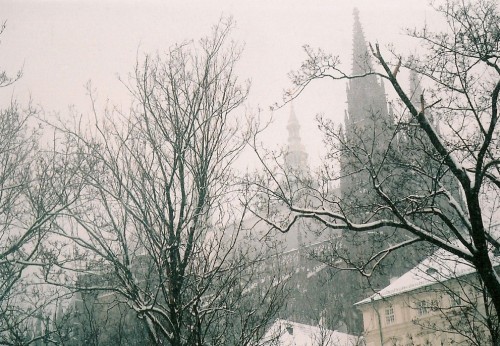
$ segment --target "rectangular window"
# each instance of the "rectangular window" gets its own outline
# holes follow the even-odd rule
[[[426,301],[419,301],[416,303],[416,307],[418,316],[423,316],[428,314],[428,305]]]
[[[430,306],[431,311],[439,311],[440,309],[440,307],[439,300],[435,299],[431,301]]]
[[[386,308],[385,311],[386,324],[389,325],[394,323],[395,321],[395,317],[394,310],[392,306],[390,306]]]
[[[461,305],[462,304],[460,294],[457,292],[450,292],[450,306],[452,307],[456,307]]]

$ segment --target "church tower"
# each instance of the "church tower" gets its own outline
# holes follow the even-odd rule
[[[296,116],[294,108],[292,103],[290,103],[290,113],[288,122],[287,126],[288,134],[288,146],[285,158],[285,162],[288,170],[289,170],[297,174],[305,175],[308,171],[308,156],[306,152],[300,136],[300,125]]]
[[[288,182],[291,188],[299,188],[303,183],[303,179],[307,180],[309,174],[308,157],[300,135],[300,125],[294,110],[292,101],[290,104],[290,110],[289,119],[287,124],[288,136],[288,146],[285,155],[285,161],[286,169],[290,174]],[[303,248],[305,240],[303,236],[304,229],[305,229],[303,221],[298,223],[300,226],[296,228],[296,245],[291,246],[295,248]]]
[[[466,207],[464,198],[461,193],[460,185],[457,179],[449,172],[445,168],[440,161],[435,159],[439,156],[428,137],[418,125],[416,120],[409,113],[408,128],[406,132],[406,136],[401,138],[400,145],[401,151],[405,152],[409,157],[413,158],[412,166],[419,167],[419,171],[424,171],[430,177],[416,184],[415,179],[413,188],[418,195],[430,194],[434,194],[435,190],[444,189],[448,190],[455,203],[464,211]],[[421,85],[422,76],[418,75],[415,71],[411,70],[409,78],[409,90],[410,100],[414,106],[419,109],[426,104],[422,105],[421,97],[424,91]],[[448,198],[444,198],[440,196],[432,199],[434,207],[440,208],[445,214],[451,218],[458,218],[453,209],[449,204]],[[427,116],[430,122],[435,128],[437,133],[441,135],[440,130],[439,121],[433,117],[433,112],[427,112]],[[460,221],[456,223],[459,225]]]
[[[353,47],[353,57],[352,76],[357,77],[349,80],[347,87],[347,110],[345,114],[345,124],[340,157],[341,165],[341,193],[343,201],[348,201],[352,208],[356,210],[356,214],[360,214],[359,206],[371,201],[369,194],[373,194],[367,168],[376,167],[383,157],[391,140],[393,124],[393,119],[389,111],[383,83],[376,75],[370,73],[374,71],[370,53],[359,18],[359,11],[354,8]]]

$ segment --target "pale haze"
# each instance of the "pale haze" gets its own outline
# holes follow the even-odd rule
[[[360,18],[368,41],[383,45],[392,44],[404,54],[413,51],[419,42],[405,36],[403,29],[407,27],[422,27],[425,23],[433,25],[432,20],[436,15],[425,1],[369,1],[132,1],[0,1],[0,21],[7,21],[7,28],[1,37],[0,52],[0,67],[13,74],[22,67],[24,76],[14,86],[0,90],[0,102],[4,104],[14,97],[26,102],[29,97],[47,113],[63,117],[69,114],[69,107],[86,116],[90,114],[90,103],[85,86],[90,79],[97,93],[99,106],[104,107],[105,102],[127,108],[131,98],[119,78],[125,79],[134,68],[137,58],[141,59],[145,54],[165,51],[174,44],[208,35],[211,27],[222,17],[232,16],[237,24],[231,37],[245,46],[238,72],[241,80],[249,79],[253,83],[245,112],[251,113],[261,109],[261,117],[266,120],[273,116],[274,122],[262,137],[268,146],[286,145],[286,123],[289,110],[288,106],[273,112],[269,111],[269,106],[282,100],[283,90],[291,86],[287,75],[291,70],[298,69],[305,55],[301,46],[308,44],[340,56],[345,70],[351,69],[352,13],[354,6],[360,10]],[[322,144],[315,120],[316,114],[323,114],[339,123],[343,120],[345,105],[345,82],[319,81],[293,102],[301,127],[302,139],[313,164],[319,161]]]

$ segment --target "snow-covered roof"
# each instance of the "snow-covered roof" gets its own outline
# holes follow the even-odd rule
[[[378,292],[367,298],[356,303],[355,305],[360,305],[392,296],[411,291],[435,284],[439,282],[444,282],[451,279],[458,278],[476,271],[472,264],[445,250],[439,249],[433,254],[425,259],[415,267]],[[490,257],[494,266],[500,265],[500,259],[492,255]]]
[[[352,335],[315,326],[297,323],[281,319],[277,319],[273,325],[268,330],[264,336],[262,344],[266,346],[308,346],[313,345],[338,346],[355,346],[360,344],[359,342],[360,338]]]

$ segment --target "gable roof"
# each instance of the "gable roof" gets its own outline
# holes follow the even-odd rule
[[[263,345],[268,346],[306,346],[318,344],[329,346],[355,346],[360,344],[360,338],[352,335],[319,327],[289,321],[281,319],[277,319],[267,331],[263,338]]]
[[[412,291],[441,282],[460,277],[476,272],[472,264],[445,250],[439,249],[433,254],[425,259],[415,267],[375,294],[356,303],[353,305],[360,305],[397,295],[403,293]],[[490,255],[494,266],[500,265],[500,258]]]

